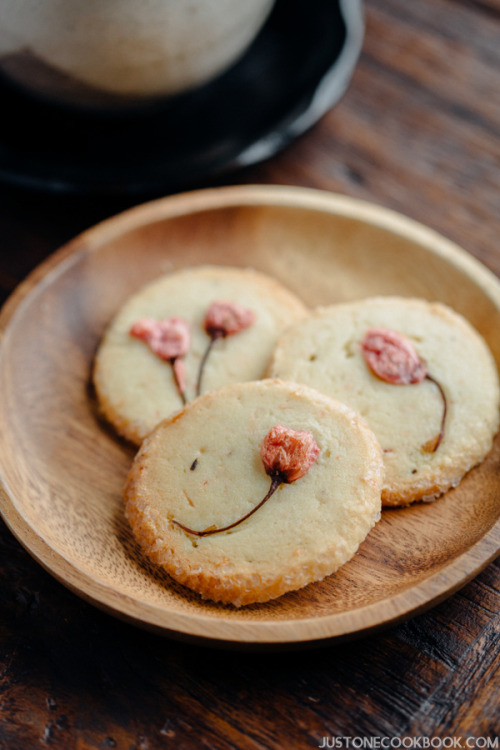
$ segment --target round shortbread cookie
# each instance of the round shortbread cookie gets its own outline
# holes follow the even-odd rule
[[[97,353],[94,369],[94,382],[101,411],[121,435],[138,445],[157,423],[182,407],[182,401],[174,380],[172,366],[153,353],[145,342],[130,335],[130,328],[142,318],[161,320],[179,316],[189,324],[190,348],[183,360],[185,368],[187,401],[194,399],[199,366],[210,339],[204,329],[204,320],[210,305],[217,301],[234,302],[253,313],[255,320],[251,325],[238,333],[216,341],[205,366],[203,378],[203,391],[235,382],[251,381],[263,377],[277,339],[285,327],[303,317],[309,311],[300,300],[272,278],[249,269],[204,266],[185,269],[160,278],[143,288],[126,302],[109,326]]]
[[[348,407],[303,385],[268,380],[231,385],[203,395],[171,419],[162,421],[140,447],[124,489],[126,512],[136,538],[151,560],[164,568],[173,578],[207,598],[237,606],[269,600],[331,574],[352,557],[380,515],[383,460],[377,440],[361,418]],[[225,527],[243,517],[267,495],[271,481],[259,452],[266,436],[276,425],[311,433],[320,452],[307,472],[292,482],[281,484],[271,497],[247,519],[228,530],[199,538],[177,524],[196,530]]]
[[[309,317],[291,327],[278,342],[269,372],[270,376],[304,383],[344,402],[361,414],[377,436],[384,452],[386,475],[382,498],[383,505],[406,505],[417,500],[431,500],[457,484],[466,472],[484,458],[490,449],[499,424],[499,386],[497,369],[486,343],[464,318],[442,304],[407,298],[379,297],[318,309]],[[402,385],[385,382],[370,370],[362,353],[361,344],[367,331],[374,328],[390,329],[409,340],[430,374],[442,387],[447,405],[442,441],[434,452],[428,449],[439,432],[444,409],[444,401],[437,384],[426,378],[418,384]]]

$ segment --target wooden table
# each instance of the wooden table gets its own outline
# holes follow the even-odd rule
[[[75,748],[154,750],[158,748],[311,748],[333,742],[333,737],[387,737],[396,748],[405,736],[451,747],[452,738],[485,738],[470,746],[487,747],[487,740],[498,742],[500,681],[498,675],[500,566],[494,562],[459,592],[434,609],[390,630],[353,642],[310,651],[274,654],[229,653],[173,642],[122,623],[84,603],[45,573],[2,526],[0,569],[0,749]],[[312,186],[366,199],[405,213],[453,239],[500,276],[500,3],[496,0],[367,0],[365,46],[350,88],[339,105],[288,150],[264,164],[233,175],[226,183],[274,183]],[[44,197],[3,189],[0,195],[0,295],[2,300],[41,259],[86,227],[130,205],[131,201]]]

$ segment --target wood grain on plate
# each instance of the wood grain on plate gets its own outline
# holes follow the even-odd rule
[[[206,190],[156,201],[129,211],[90,229],[46,261],[20,286],[4,308],[0,321],[0,433],[1,507],[5,520],[26,548],[55,576],[86,599],[119,616],[176,637],[240,645],[304,643],[359,634],[409,616],[442,599],[470,579],[494,557],[500,546],[499,496],[500,437],[484,463],[469,473],[460,486],[433,504],[386,511],[353,560],[332,577],[267,604],[237,610],[203,601],[152,568],[138,550],[124,517],[120,490],[133,457],[133,449],[119,441],[97,417],[89,380],[93,355],[107,322],[128,295],[157,275],[185,266],[203,263],[250,266],[274,276],[312,306],[377,294],[412,295],[441,300],[465,315],[486,339],[500,365],[500,282],[476,261],[436,233],[401,216],[369,204],[331,194],[294,188],[257,186]]]

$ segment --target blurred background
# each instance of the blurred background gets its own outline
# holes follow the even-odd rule
[[[494,0],[479,2],[452,0],[413,4],[397,0],[367,0],[364,4],[364,38],[360,3],[323,0],[278,0],[256,40],[232,67],[213,82],[159,105],[103,114],[59,106],[31,97],[2,78],[1,93],[4,102],[0,124],[0,243],[2,299],[38,261],[86,227],[133,204],[178,191],[214,185],[242,183],[276,183],[316,187],[370,200],[403,212],[443,232],[498,271],[500,267],[488,254],[498,235],[498,227],[485,217],[498,215],[499,187],[499,4]]]

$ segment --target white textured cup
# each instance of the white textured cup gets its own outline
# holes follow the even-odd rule
[[[156,99],[191,89],[209,81],[230,66],[247,48],[267,18],[274,0],[0,0],[0,72],[25,88],[49,98],[87,105],[117,104]]]

